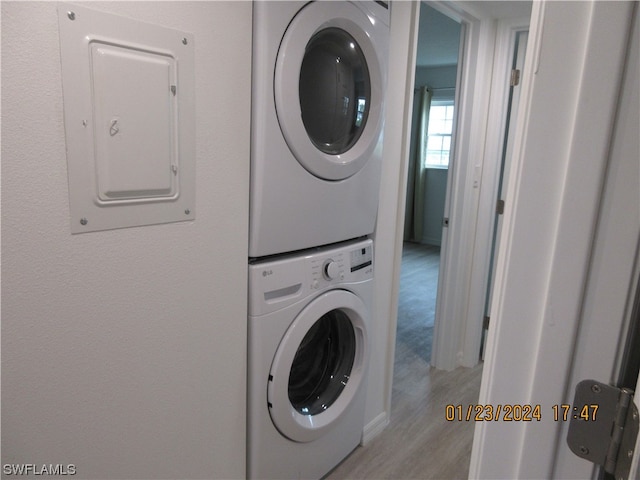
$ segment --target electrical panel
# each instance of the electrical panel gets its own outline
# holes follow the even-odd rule
[[[70,4],[60,4],[59,18],[71,224],[72,233],[190,220],[195,220],[195,155],[194,42],[191,34]]]

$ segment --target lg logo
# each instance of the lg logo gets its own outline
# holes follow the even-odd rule
[[[262,272],[262,276],[265,277],[269,276],[273,274],[273,272],[270,268],[269,270],[265,270]]]

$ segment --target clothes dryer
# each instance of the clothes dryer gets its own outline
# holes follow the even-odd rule
[[[364,414],[373,286],[373,245],[370,239],[254,263],[249,266],[249,308],[247,454],[247,477],[254,479],[320,478],[331,470],[360,443],[364,425]]]
[[[299,250],[360,237],[373,232],[376,220],[380,183],[389,28],[389,11],[385,2],[365,1],[358,2],[336,1],[297,2],[256,1],[254,5],[252,95],[250,238],[249,257],[257,257]]]

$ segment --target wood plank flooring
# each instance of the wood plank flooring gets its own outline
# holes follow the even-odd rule
[[[429,366],[430,351],[426,353],[424,334],[427,330],[433,331],[433,312],[429,324],[429,315],[418,315],[412,320],[407,320],[408,315],[399,315],[396,347],[390,423],[384,431],[364,447],[360,447],[324,478],[333,480],[340,479],[425,479],[467,479],[474,426],[473,422],[448,422],[445,418],[446,404],[465,405],[477,403],[480,385],[482,365],[471,368],[459,368],[451,372],[436,370]],[[424,288],[429,282],[424,275],[437,285],[437,272],[439,257],[437,249],[406,244],[403,254],[400,306],[411,296],[424,297],[421,293],[407,293],[409,283],[415,283],[423,294]],[[422,307],[405,306],[405,311],[425,312],[424,303]],[[435,307],[435,286],[431,293]],[[413,270],[430,270],[428,273]]]

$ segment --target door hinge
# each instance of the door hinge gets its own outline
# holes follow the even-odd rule
[[[496,204],[496,212],[499,216],[500,215],[504,214],[505,205],[505,201],[501,199],[499,199]]]
[[[518,69],[512,69],[510,79],[510,86],[515,86],[519,85],[520,77],[520,70]]]
[[[449,225],[449,219],[448,217],[444,217],[442,221],[442,226],[444,227],[448,227]]]
[[[639,429],[638,410],[633,400],[633,391],[626,388],[618,388],[592,380],[583,380],[576,387],[573,405],[556,405],[555,415],[560,415],[559,420],[570,420],[567,442],[573,453],[580,457],[602,466],[606,472],[614,475],[616,480],[625,480],[629,478],[631,464]]]
[[[490,316],[484,316],[483,321],[483,329],[487,329],[489,328],[490,320]]]

